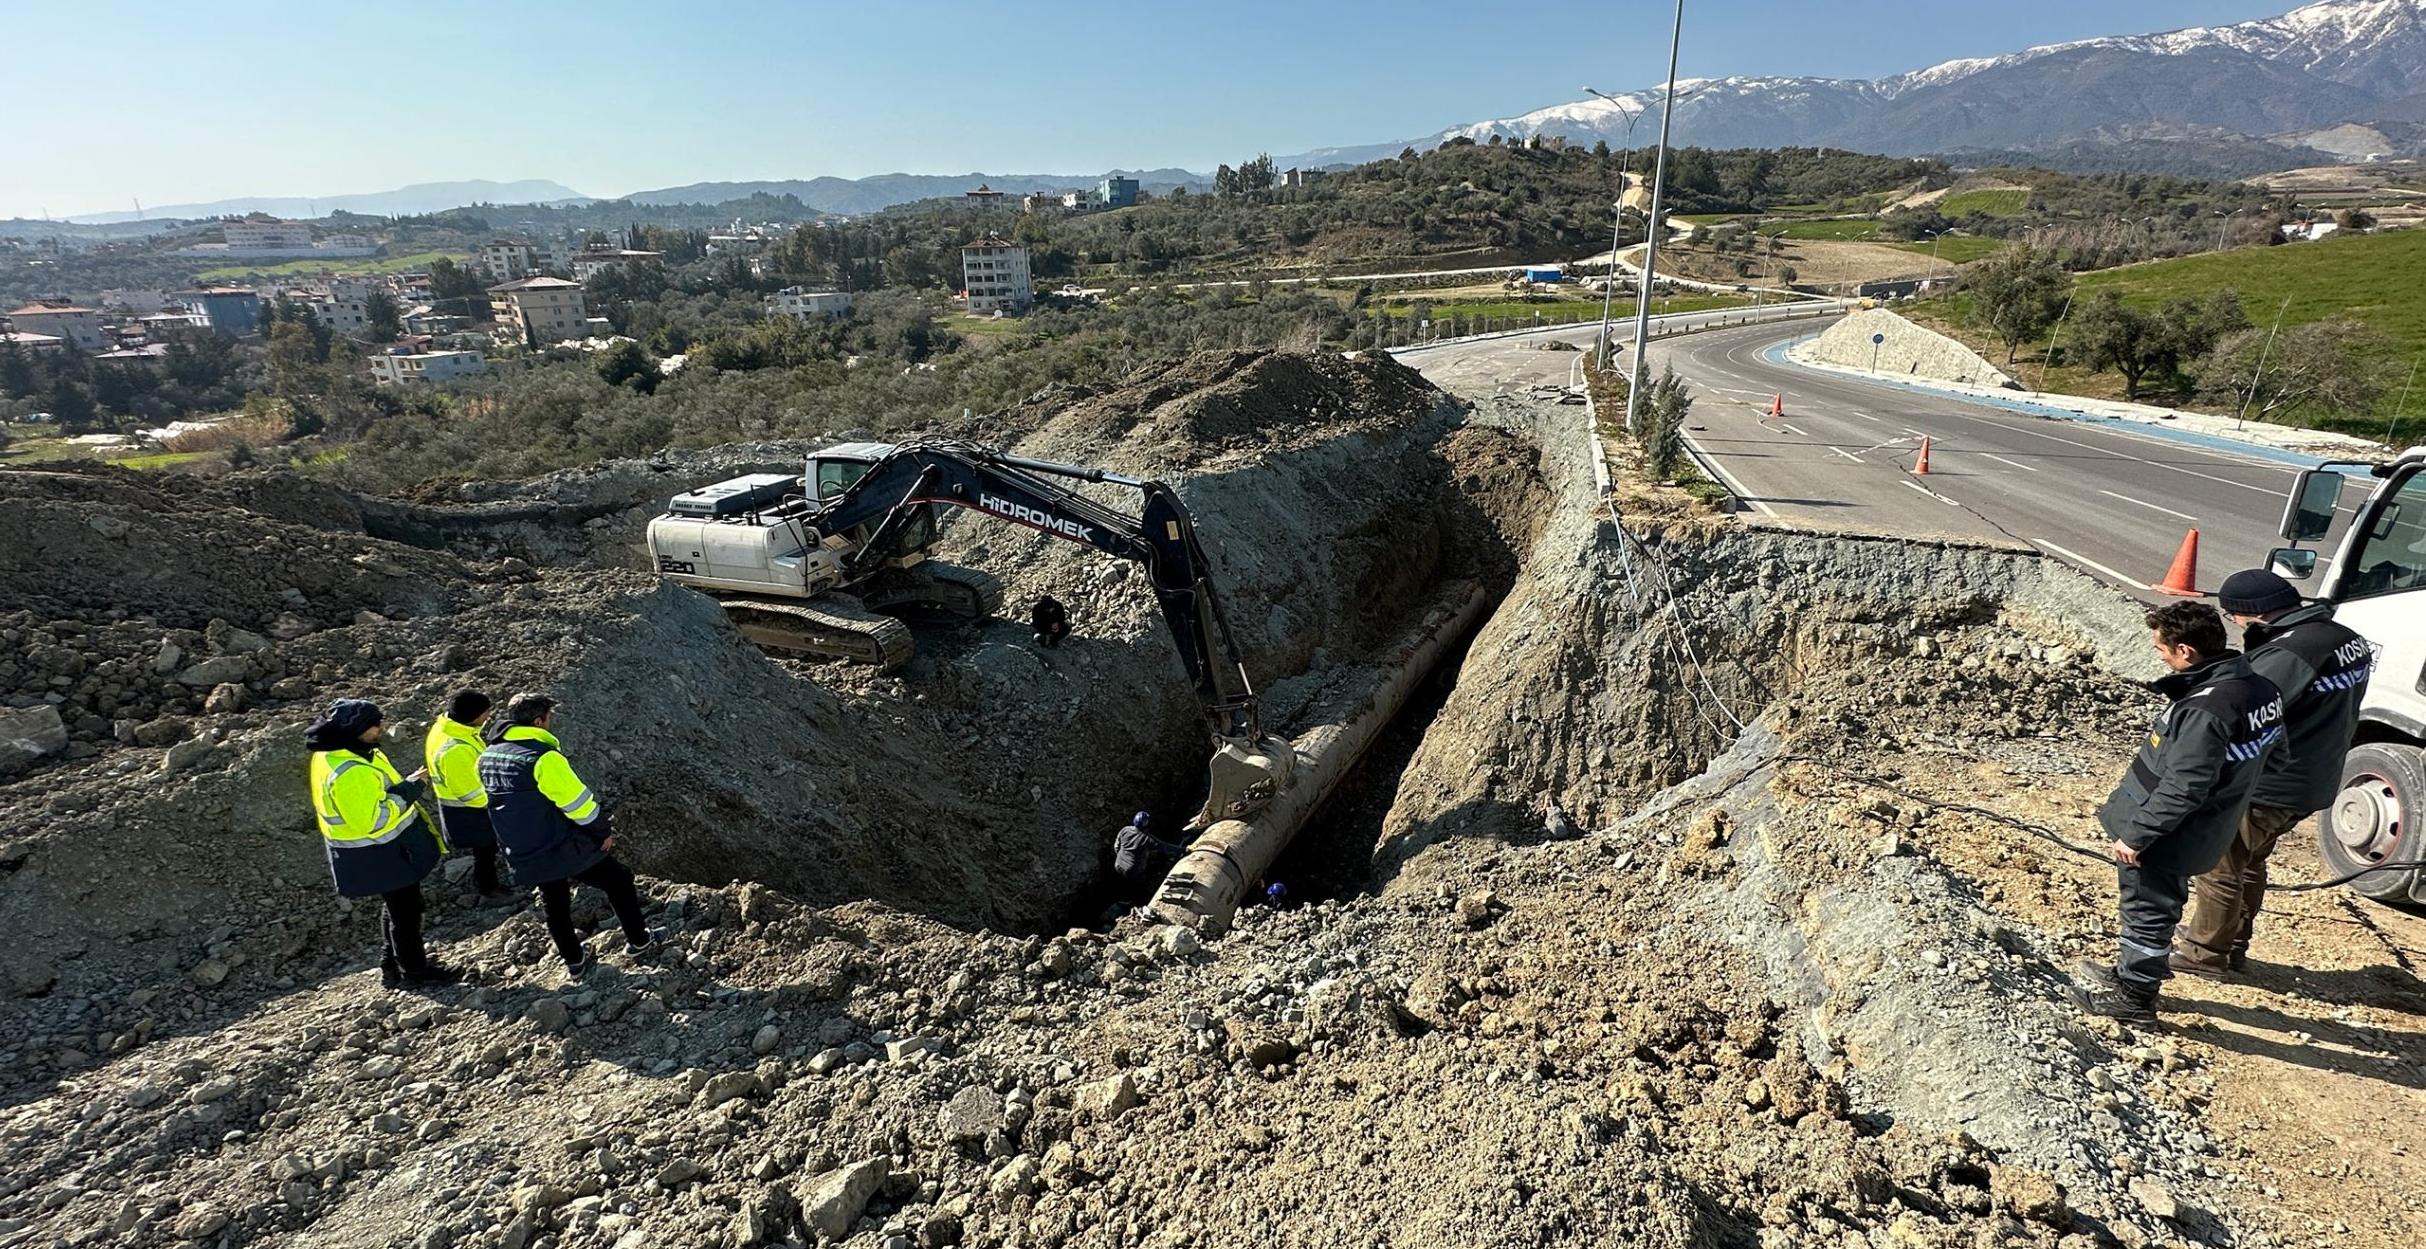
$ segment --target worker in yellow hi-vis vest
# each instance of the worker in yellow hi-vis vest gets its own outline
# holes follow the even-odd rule
[[[350,898],[378,897],[384,905],[382,979],[388,987],[425,988],[457,983],[461,974],[426,957],[422,933],[423,902],[420,883],[439,862],[444,846],[415,805],[428,790],[418,771],[410,779],[401,775],[379,747],[384,734],[384,715],[375,704],[359,699],[341,699],[307,730],[310,795],[338,894]]]
[[[498,871],[498,849],[489,814],[490,800],[478,777],[478,759],[485,746],[481,729],[492,713],[492,698],[479,690],[464,690],[452,696],[446,713],[435,720],[426,734],[424,760],[447,844],[454,850],[468,850],[474,855],[474,885],[483,896],[502,892]]]

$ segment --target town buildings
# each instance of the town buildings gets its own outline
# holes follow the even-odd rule
[[[215,286],[173,293],[172,298],[201,313],[215,332],[229,337],[241,337],[259,333],[261,300],[257,292],[247,288]]]
[[[576,281],[585,283],[609,270],[620,271],[634,263],[661,260],[663,252],[632,250],[615,247],[590,247],[573,254],[569,264],[571,275]]]
[[[1097,202],[1105,208],[1120,208],[1134,206],[1139,200],[1140,184],[1136,179],[1118,176],[1107,176],[1099,183],[1096,193]]]
[[[34,303],[11,311],[8,316],[15,332],[56,337],[78,352],[95,353],[108,348],[98,310],[68,304],[52,303]]]
[[[532,276],[488,287],[494,316],[500,327],[517,332],[522,345],[537,347],[589,336],[594,327],[603,330],[603,323],[594,326],[587,309],[585,295],[579,282],[547,276]]]
[[[257,213],[243,218],[229,219],[222,222],[222,233],[230,251],[266,252],[311,251],[313,242],[309,226],[301,222],[281,220]]]
[[[854,297],[851,293],[826,291],[812,292],[791,286],[768,297],[771,312],[803,320],[848,317],[854,309]]]
[[[978,315],[1025,312],[1034,302],[1029,249],[990,234],[962,248],[967,312]]]
[[[381,384],[391,385],[418,382],[436,383],[485,372],[488,364],[482,352],[471,350],[414,352],[402,350],[371,355],[367,362],[372,379]]]

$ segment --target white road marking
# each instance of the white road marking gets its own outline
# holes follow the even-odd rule
[[[2124,575],[2109,567],[2043,539],[2033,538],[2028,540],[2048,552],[2100,574],[2135,591],[2154,587]]]
[[[1784,429],[1799,436],[1807,437],[1811,436],[1807,432],[1789,423],[1780,421],[1780,425]]]
[[[2131,503],[2196,524],[2198,518],[2179,511],[2109,490],[2099,489],[2099,493],[2118,500]]]
[[[1858,411],[1851,414],[1857,417],[1876,423],[1884,423],[1881,418],[1873,416]]]
[[[1689,434],[1683,434],[1684,441],[1701,453],[1701,460],[1719,477],[1720,481],[1738,498],[1753,505],[1759,512],[1774,518],[1780,518],[1780,514],[1766,502],[1754,496],[1720,465],[1718,458],[1709,454],[1695,443]]]
[[[1960,507],[1960,504],[1949,498],[1931,490],[1910,479],[1903,479],[1902,484],[1949,506]]]
[[[2039,468],[1994,454],[1985,452],[1979,454],[1985,458],[1992,459],[2024,471],[2039,472]]]
[[[1851,453],[1847,452],[1840,447],[1830,446],[1829,450],[1851,461],[1858,463],[1864,462],[1860,457]]]

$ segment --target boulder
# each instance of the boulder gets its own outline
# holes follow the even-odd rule
[[[883,1157],[875,1157],[832,1170],[808,1182],[798,1193],[803,1222],[817,1235],[837,1239],[845,1237],[864,1211],[868,1203],[888,1178],[888,1163]]]
[[[192,688],[205,689],[231,682],[242,682],[251,676],[251,663],[241,655],[228,654],[207,658],[186,668],[177,674],[176,681]]]
[[[64,749],[68,744],[68,730],[55,706],[45,704],[18,710],[0,710],[0,772],[11,771],[28,766],[38,759]]]
[[[981,1144],[995,1132],[1003,1129],[1006,1121],[1003,1101],[995,1092],[981,1085],[970,1085],[959,1090],[941,1111],[940,1128],[945,1141],[954,1144]]]
[[[1100,1121],[1112,1119],[1138,1104],[1140,1099],[1134,1080],[1128,1072],[1122,1073],[1081,1086],[1076,1092],[1074,1106],[1079,1113]]]

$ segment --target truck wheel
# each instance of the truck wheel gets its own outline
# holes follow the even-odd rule
[[[2412,862],[2426,857],[2426,750],[2397,743],[2368,743],[2354,747],[2346,757],[2342,789],[2321,817],[2322,851],[2329,876],[2337,877],[2381,863]],[[2363,875],[2350,883],[2350,888],[2379,901],[2408,901],[2417,869],[2409,868]]]

